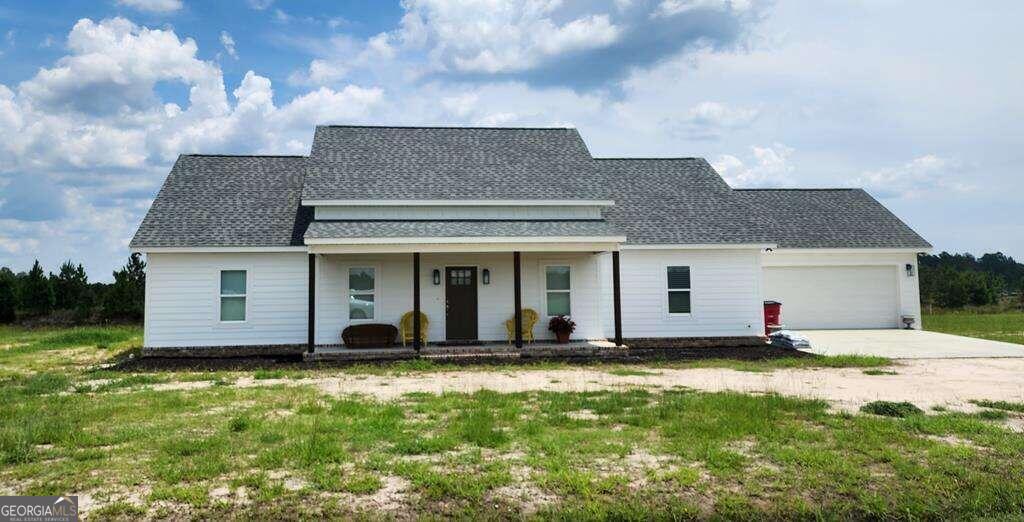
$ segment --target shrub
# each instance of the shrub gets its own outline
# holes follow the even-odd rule
[[[571,334],[576,329],[576,323],[567,316],[554,316],[549,322],[548,329],[555,333],[562,333]]]
[[[913,404],[908,402],[875,401],[860,407],[862,412],[891,417],[906,417],[911,415],[922,414],[922,410]]]

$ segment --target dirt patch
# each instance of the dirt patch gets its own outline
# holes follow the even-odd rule
[[[594,420],[599,419],[599,415],[588,409],[582,409],[584,410],[572,411],[565,414],[570,418],[577,420]]]
[[[357,511],[398,515],[407,510],[415,498],[410,492],[411,483],[404,478],[393,476],[381,477],[382,487],[374,493],[366,495],[360,495],[349,493],[332,493],[327,495],[337,497],[345,505]]]
[[[969,440],[952,435],[939,436],[933,435],[925,435],[924,438],[938,442],[951,445],[967,447],[978,450],[987,450],[988,448],[976,444]]]
[[[561,500],[559,496],[541,489],[531,484],[522,483],[498,487],[488,493],[488,500],[492,503],[501,502],[514,506],[516,511],[527,517],[534,514],[543,508],[557,503]]]
[[[574,392],[614,390],[639,387],[655,390],[663,388],[684,388],[705,391],[733,391],[749,393],[775,393],[829,401],[837,410],[855,412],[864,404],[877,400],[908,401],[924,409],[937,405],[964,412],[977,408],[968,401],[981,397],[993,400],[1019,401],[1024,395],[1024,383],[1018,378],[1024,371],[1024,359],[995,358],[991,359],[944,359],[910,360],[899,363],[900,373],[882,380],[864,374],[860,368],[817,368],[783,369],[754,373],[722,368],[671,369],[637,367],[650,372],[643,375],[611,375],[602,370],[585,367],[550,370],[525,370],[499,373],[490,371],[452,371],[439,378],[437,374],[425,373],[394,376],[366,375],[341,375],[299,379],[239,379],[235,386],[244,388],[281,385],[290,386],[316,386],[327,394],[337,396],[355,394],[382,400],[397,400],[410,393],[421,392],[436,394],[451,392],[473,393],[484,389],[504,393],[533,391]],[[210,387],[211,381],[159,383],[153,387],[162,390],[185,390]]]

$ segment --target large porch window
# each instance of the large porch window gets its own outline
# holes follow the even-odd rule
[[[570,267],[566,265],[547,265],[545,269],[546,301],[546,311],[548,316],[567,316],[571,315],[571,278]]]
[[[349,320],[376,320],[376,269],[372,267],[351,267],[348,272],[349,284]]]

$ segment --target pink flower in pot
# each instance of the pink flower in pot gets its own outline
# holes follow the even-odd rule
[[[550,319],[548,327],[549,330],[555,333],[557,341],[560,343],[568,343],[570,335],[576,329],[576,323],[567,316],[555,316]]]

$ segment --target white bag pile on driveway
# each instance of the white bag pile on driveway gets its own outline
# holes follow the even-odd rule
[[[792,349],[805,348],[810,348],[810,341],[798,332],[787,330],[781,330],[770,334],[771,345],[779,347]]]

